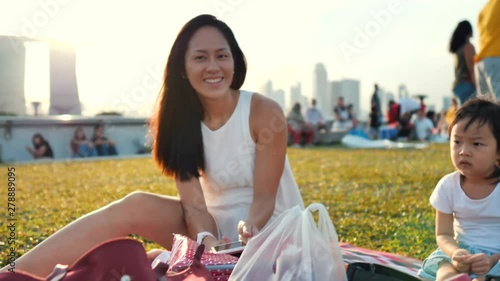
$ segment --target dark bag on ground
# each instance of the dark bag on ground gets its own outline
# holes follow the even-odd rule
[[[405,273],[392,268],[377,264],[357,262],[348,265],[347,272],[348,281],[421,281],[421,279],[412,276]]]

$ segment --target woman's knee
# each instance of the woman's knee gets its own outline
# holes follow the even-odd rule
[[[117,227],[123,227],[123,230],[129,234],[136,228],[141,221],[141,213],[145,210],[144,206],[148,206],[148,194],[144,192],[135,191],[128,194],[122,198],[113,202],[105,207],[103,210],[108,220],[110,220]]]

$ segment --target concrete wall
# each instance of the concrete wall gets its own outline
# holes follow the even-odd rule
[[[119,155],[137,155],[139,150],[148,142],[146,137],[148,130],[146,124],[148,120],[143,118],[137,118],[111,117],[106,116],[100,117],[88,117],[61,115],[62,116],[32,117],[20,117],[0,116],[0,160],[3,162],[20,162],[33,161],[32,157],[26,149],[26,146],[32,146],[31,137],[36,133],[41,133],[45,139],[49,142],[54,152],[54,159],[70,159],[72,155],[70,147],[70,142],[73,136],[75,129],[79,126],[83,126],[88,139],[92,137],[94,125],[101,123],[105,124],[105,135],[110,139],[115,141]]]

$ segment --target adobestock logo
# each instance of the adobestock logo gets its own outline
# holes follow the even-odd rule
[[[371,18],[364,26],[363,28],[355,27],[355,34],[352,43],[342,42],[340,46],[342,52],[347,61],[350,62],[354,54],[360,54],[362,49],[366,48],[372,41],[376,37],[382,32],[382,29],[390,25],[394,16],[398,14],[403,10],[401,5],[401,1],[396,0],[392,0],[388,3],[386,8],[378,11],[374,11],[370,12]]]
[[[216,11],[217,17],[222,17],[226,12],[230,12],[234,11],[236,7],[240,6],[243,2],[243,0],[217,0],[213,2],[213,6]]]
[[[21,36],[25,37],[32,38],[36,37],[40,31],[42,29],[49,25],[51,19],[57,16],[61,10],[61,6],[67,5],[71,0],[42,0],[38,2],[39,8],[29,17],[22,17],[21,19],[22,23],[21,28]],[[15,37],[10,37],[10,42],[11,46],[15,53],[18,53],[20,49],[24,48],[24,40],[16,40]]]
[[[161,64],[157,64],[156,67],[147,66],[145,69],[146,75],[142,79],[141,84],[133,87],[129,93],[125,93],[121,94],[119,98],[113,102],[112,102],[111,106],[114,111],[120,112],[126,114],[134,113],[138,113],[137,111],[138,107],[152,95],[157,95],[163,83],[162,76],[163,78],[163,67]]]
[[[22,19],[23,25],[21,29],[21,34],[26,37],[34,37],[38,34],[40,30],[48,25],[51,19],[58,15],[61,9],[61,6],[68,4],[71,0],[43,0],[38,2],[40,9],[33,13],[33,14],[30,18],[24,17]]]

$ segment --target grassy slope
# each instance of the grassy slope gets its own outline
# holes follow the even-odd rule
[[[289,158],[306,205],[313,202],[321,202],[327,206],[341,241],[368,248],[397,253],[422,259],[435,248],[433,211],[428,203],[428,198],[438,180],[452,170],[447,145],[434,145],[425,150],[358,150],[321,148],[304,150],[289,149]],[[133,159],[90,162],[74,162],[50,164],[18,165],[16,175],[17,192],[16,199],[18,226],[18,253],[22,254],[54,232],[79,216],[121,197],[134,190],[141,190],[171,195],[176,194],[173,182],[163,177],[151,159]],[[0,243],[6,243],[6,208],[2,208]],[[1,188],[0,195],[6,207],[6,188]],[[6,174],[7,166],[1,166],[2,174]],[[2,252],[0,259],[1,264],[6,256]],[[156,246],[148,242],[148,248]]]

